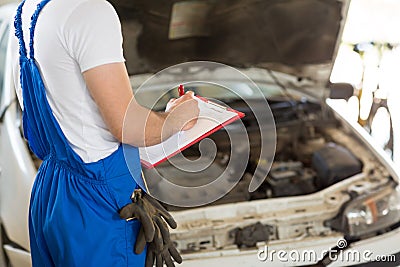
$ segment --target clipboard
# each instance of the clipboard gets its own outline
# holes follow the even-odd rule
[[[153,146],[145,147],[140,147],[139,150],[142,166],[146,168],[153,168],[163,162],[203,139],[227,125],[232,123],[237,120],[243,118],[245,114],[230,108],[225,107],[219,104],[202,97],[196,95],[196,99],[200,110],[198,121],[194,127],[186,131],[180,131],[161,143]]]

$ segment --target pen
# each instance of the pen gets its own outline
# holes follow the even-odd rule
[[[179,97],[183,96],[185,94],[184,90],[184,86],[183,85],[179,85],[178,89]]]

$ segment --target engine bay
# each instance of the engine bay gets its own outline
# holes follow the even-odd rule
[[[208,205],[214,205],[271,198],[303,195],[313,193],[328,187],[342,180],[362,172],[364,163],[352,151],[347,148],[349,145],[333,136],[331,132],[338,128],[338,123],[331,119],[323,118],[321,108],[318,104],[302,101],[292,103],[283,101],[269,102],[276,122],[277,143],[276,147],[275,158],[270,170],[265,170],[263,184],[255,191],[250,193],[248,189],[256,167],[260,159],[260,153],[261,135],[255,119],[244,103],[238,101],[232,105],[247,115],[242,120],[245,125],[250,143],[250,155],[248,164],[244,174],[234,188],[227,195]],[[229,142],[229,137],[226,131],[222,130],[213,134],[209,137],[216,147],[218,151],[214,154],[203,149],[196,144],[182,152],[185,158],[174,160],[175,165],[165,162],[156,167],[157,172],[170,181],[185,186],[199,186],[211,182],[221,175],[226,167],[232,153],[239,153]],[[213,164],[199,172],[188,173],[177,167],[186,164],[192,169],[193,165],[202,165],[214,155]],[[152,180],[151,173],[144,171],[148,181]],[[181,208],[168,205],[169,210],[181,210]],[[237,175],[233,170],[231,176]]]
[[[299,242],[306,239],[312,242],[329,239],[336,240],[343,237],[343,233],[331,225],[330,221],[339,216],[343,206],[356,196],[383,186],[391,181],[389,173],[361,141],[355,136],[353,132],[328,112],[323,110],[318,104],[302,101],[294,104],[278,101],[270,104],[276,122],[277,144],[274,162],[263,183],[256,191],[250,193],[248,190],[255,166],[259,159],[260,134],[254,119],[240,104],[233,107],[247,114],[243,120],[250,138],[251,153],[245,174],[231,191],[220,199],[206,206],[195,208],[184,208],[166,205],[169,210],[173,211],[178,224],[178,229],[172,231],[171,235],[176,241],[176,245],[188,258],[197,256],[197,252],[220,253],[221,249],[236,253],[240,250],[258,247],[263,244],[281,244],[281,242]],[[218,175],[223,169],[229,159],[230,148],[224,131],[219,131],[210,136],[218,147],[218,152],[214,161],[207,170],[209,175]],[[166,162],[156,167],[160,173],[174,176],[179,183],[179,176],[184,174]],[[185,157],[199,157],[199,148],[194,146],[184,151]],[[203,183],[211,180],[204,172],[194,174]]]

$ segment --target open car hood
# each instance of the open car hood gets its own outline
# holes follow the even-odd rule
[[[255,67],[267,68],[320,82],[327,82],[336,56],[350,0],[194,0],[188,1],[164,0],[111,0],[123,23],[124,47],[128,70],[130,74],[154,73],[172,65],[188,61],[203,60],[220,62],[231,66],[244,68]]]

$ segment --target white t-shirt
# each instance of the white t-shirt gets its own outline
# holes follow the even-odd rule
[[[101,116],[97,106],[87,88],[82,75],[83,72],[97,66],[109,63],[124,62],[122,47],[122,37],[120,21],[113,7],[106,0],[51,0],[40,13],[35,31],[34,44],[35,58],[39,65],[46,88],[47,98],[54,115],[73,150],[81,157],[84,162],[94,162],[109,155],[118,148],[119,143],[110,132]],[[22,14],[22,19],[24,38],[28,55],[29,55],[29,31],[31,16],[40,0],[26,0]],[[22,99],[19,75],[18,39],[15,37],[12,43],[14,81],[18,86],[17,93],[20,104]]]

